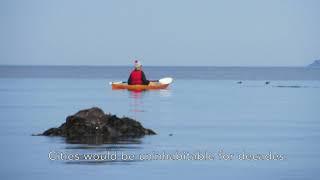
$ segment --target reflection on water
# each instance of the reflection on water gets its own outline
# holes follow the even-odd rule
[[[69,145],[64,148],[67,149],[80,149],[84,150],[88,149],[88,150],[92,149],[97,150],[106,150],[115,151],[126,150],[139,149],[143,148],[141,146],[135,145],[134,146],[130,144],[124,144],[118,145],[118,144],[100,145],[90,145],[77,144],[73,145]]]
[[[130,100],[131,99],[129,107],[131,108],[130,111],[135,113],[144,112],[145,112],[143,100],[143,97],[147,91],[128,91],[129,95]]]
[[[106,138],[102,136],[90,136],[90,137],[72,138],[65,138],[65,142],[68,144],[85,144],[92,145],[109,144],[139,144],[142,142],[138,139],[134,138]]]
[[[172,91],[171,93],[170,89],[163,89],[159,90],[141,91],[128,91],[130,102],[129,106],[130,110],[130,112],[133,112],[135,116],[139,113],[147,112],[146,111],[146,106],[145,108],[146,103],[145,103],[147,94],[148,95],[155,95],[161,97],[167,98],[172,96]]]
[[[282,88],[320,88],[320,87],[316,86],[312,86],[298,85],[278,85],[273,87]]]
[[[59,162],[64,164],[93,165],[114,164],[129,165],[130,163],[139,162],[135,159],[124,159],[122,154],[130,155],[135,154],[143,149],[142,142],[140,139],[128,138],[130,139],[121,139],[116,141],[102,142],[96,143],[95,141],[92,145],[92,141],[88,142],[88,144],[83,144],[83,142],[71,141],[65,139],[65,144],[61,147],[57,149],[51,149],[48,153],[48,159],[54,162]],[[61,143],[61,138],[44,137],[51,141],[53,140]],[[53,142],[49,142],[52,144]]]
[[[161,97],[171,97],[172,96],[172,92],[168,89],[163,89],[159,90],[159,93]]]

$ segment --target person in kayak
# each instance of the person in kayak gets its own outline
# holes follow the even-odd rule
[[[135,60],[134,64],[135,68],[131,73],[128,79],[128,84],[131,85],[147,85],[151,82],[148,80],[147,80],[145,75],[143,71],[142,70],[142,66],[140,62],[141,61]]]

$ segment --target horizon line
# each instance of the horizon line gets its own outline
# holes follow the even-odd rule
[[[310,65],[301,66],[303,65],[279,65],[281,66],[273,65],[267,65],[262,66],[254,65],[233,65],[229,66],[225,65],[145,65],[142,67],[239,67],[266,68],[271,67],[269,68],[280,67],[293,67],[291,68],[300,67],[307,67]],[[83,65],[85,64],[77,65],[70,65],[72,64],[64,65],[48,65],[34,64],[30,65],[24,64],[0,64],[0,66],[10,66],[14,67],[23,66],[27,66],[32,67],[30,66],[37,67],[130,67],[134,65]]]

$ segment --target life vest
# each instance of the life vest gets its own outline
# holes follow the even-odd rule
[[[130,77],[131,79],[131,84],[134,85],[139,85],[143,84],[142,77],[142,71],[138,70],[133,70],[131,73]]]

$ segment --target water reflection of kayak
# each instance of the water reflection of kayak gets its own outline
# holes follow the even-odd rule
[[[163,78],[159,80],[155,81],[152,81],[148,84],[150,85],[128,85],[127,82],[110,82],[110,84],[112,87],[112,89],[125,89],[133,91],[151,90],[161,89],[165,89],[166,88],[172,83],[173,79],[169,77],[165,78]]]

